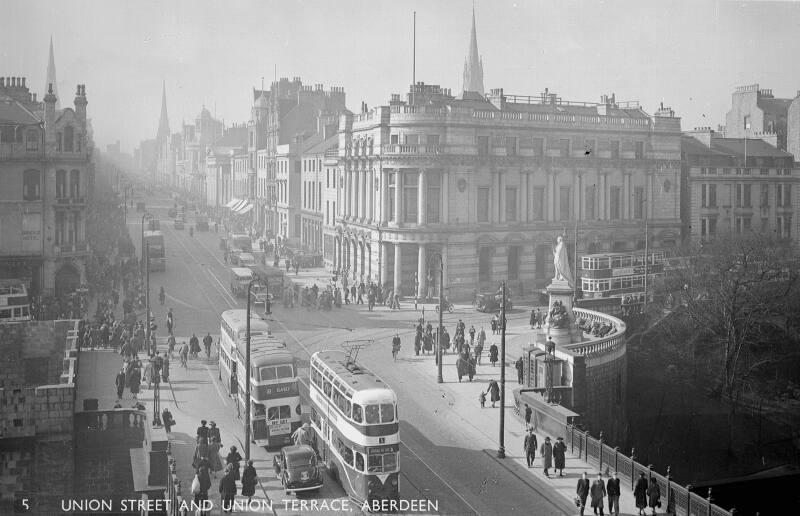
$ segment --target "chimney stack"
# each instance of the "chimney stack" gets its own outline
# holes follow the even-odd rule
[[[77,117],[81,123],[84,129],[86,128],[86,106],[88,103],[85,96],[85,85],[79,84],[77,87],[76,96],[74,100],[75,112]]]

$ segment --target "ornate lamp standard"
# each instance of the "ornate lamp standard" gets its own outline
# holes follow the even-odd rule
[[[437,332],[437,338],[435,354],[435,359],[437,366],[437,383],[443,383],[442,366],[442,351],[441,346],[443,331],[444,294],[443,275],[444,266],[443,261],[443,257],[441,253],[437,252],[430,255],[429,262],[438,257],[440,266],[439,305],[439,324]]]
[[[250,460],[251,426],[251,377],[250,373],[251,363],[251,338],[250,329],[251,307],[251,290],[253,285],[261,283],[259,279],[255,278],[248,283],[247,292],[246,325],[246,358],[244,375],[246,384],[245,393],[245,461]]]
[[[503,280],[501,292],[502,297],[501,304],[501,315],[500,319],[501,329],[501,343],[500,358],[501,366],[500,373],[501,377],[500,382],[500,401],[501,405],[500,409],[499,432],[499,441],[498,458],[505,458],[504,434],[505,414],[505,359],[506,349],[505,345],[506,327],[506,282]]]

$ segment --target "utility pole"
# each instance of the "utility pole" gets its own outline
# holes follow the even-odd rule
[[[504,434],[505,414],[505,356],[506,350],[505,346],[506,328],[506,282],[503,280],[501,292],[502,296],[501,307],[501,316],[500,320],[501,328],[501,354],[500,404],[499,441],[498,458],[505,458]]]
[[[250,322],[251,312],[251,291],[253,284],[258,283],[259,279],[253,279],[248,283],[247,292],[246,327],[246,358],[245,369],[242,373],[244,376],[245,386],[245,461],[250,460],[251,428],[251,383],[250,379],[251,357],[251,326]]]
[[[443,257],[439,252],[440,266],[440,283],[439,306],[439,320],[437,346],[437,383],[443,383],[442,364],[442,348],[443,326],[443,314],[445,309],[444,302],[443,268]]]

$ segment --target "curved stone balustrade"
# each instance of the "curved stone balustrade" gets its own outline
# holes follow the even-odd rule
[[[580,319],[584,319],[593,323],[598,321],[601,325],[610,324],[617,329],[615,333],[599,338],[595,338],[589,341],[579,343],[571,344],[565,347],[574,353],[585,356],[613,351],[620,345],[624,343],[626,329],[626,325],[622,320],[604,313],[581,308],[573,307],[572,310],[576,320]]]

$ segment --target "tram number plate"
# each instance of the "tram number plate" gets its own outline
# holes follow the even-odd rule
[[[271,435],[278,435],[287,434],[291,432],[291,423],[287,420],[277,420],[269,422],[269,430]]]

